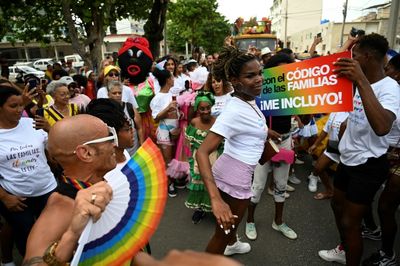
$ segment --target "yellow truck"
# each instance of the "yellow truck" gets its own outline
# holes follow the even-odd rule
[[[262,33],[253,33],[251,34],[242,34],[234,37],[235,44],[239,49],[246,50],[250,47],[255,47],[260,50],[265,47],[269,47],[271,51],[275,51],[277,43],[277,39],[275,35],[274,34]]]

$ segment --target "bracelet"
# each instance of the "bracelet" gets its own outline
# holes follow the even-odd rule
[[[43,257],[43,260],[47,265],[52,266],[65,266],[70,264],[65,262],[60,262],[55,255],[55,251],[58,245],[58,244],[57,240],[56,242],[53,242],[46,250]]]

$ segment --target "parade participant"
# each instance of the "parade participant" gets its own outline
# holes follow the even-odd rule
[[[157,136],[157,142],[163,155],[164,160],[167,168],[174,155],[174,150],[175,140],[174,138],[178,136],[180,132],[178,125],[178,117],[177,102],[173,99],[173,95],[169,91],[173,85],[174,81],[172,74],[168,70],[156,68],[153,72],[153,74],[157,79],[161,87],[161,89],[150,102],[150,107],[152,111],[152,116],[155,121],[158,122],[158,126],[156,134]],[[168,193],[170,197],[174,197],[177,195],[172,176],[169,176],[169,180]]]
[[[235,253],[248,253],[251,248],[249,244],[241,242],[237,239],[236,231],[248,206],[252,194],[251,189],[251,181],[254,170],[262,154],[267,134],[267,128],[264,117],[255,102],[255,97],[261,93],[262,85],[262,70],[257,58],[253,55],[242,52],[233,47],[224,47],[213,69],[216,78],[226,82],[230,81],[235,91],[234,96],[217,119],[198,151],[196,157],[202,179],[206,186],[210,196],[213,213],[217,222],[214,234],[207,246],[206,251],[212,253],[231,255]],[[209,155],[217,149],[225,138],[224,152],[211,167]]]
[[[277,162],[269,161],[262,165],[257,163],[254,173],[254,177],[251,189],[253,195],[248,210],[248,215],[246,225],[246,235],[249,239],[254,240],[257,238],[257,233],[254,221],[255,208],[259,202],[266,183],[269,172],[273,172],[274,189],[273,194],[275,206],[275,216],[272,225],[273,229],[280,232],[289,239],[296,239],[297,235],[294,230],[290,228],[287,224],[283,222],[283,212],[288,179],[291,162],[281,161]],[[282,149],[290,152],[292,151],[291,122],[291,116],[271,116],[266,118],[267,123],[269,128],[268,133],[269,138],[273,140],[280,150]],[[285,54],[279,54],[272,57],[263,68],[269,68],[289,64],[294,62],[290,57]]]
[[[394,156],[388,156],[390,161],[392,159],[389,177],[384,189],[379,199],[378,210],[380,221],[382,235],[381,236],[382,242],[380,250],[372,254],[370,257],[363,261],[363,266],[376,265],[385,266],[396,265],[396,255],[394,251],[394,244],[397,232],[396,211],[400,204],[400,175],[399,171],[400,167],[400,163],[398,159],[400,152],[400,119],[398,116],[388,137],[390,147],[388,155],[393,154]],[[400,55],[398,54],[390,59],[385,68],[386,75],[394,79],[400,84]]]
[[[110,127],[114,128],[117,134],[118,138],[118,145],[115,150],[116,155],[117,167],[113,171],[116,169],[120,170],[131,157],[127,151],[127,149],[132,147],[134,143],[133,133],[134,131],[133,124],[133,120],[128,118],[125,113],[121,105],[117,102],[111,99],[96,99],[91,101],[86,110],[86,114],[92,115],[99,118]],[[112,175],[108,173],[108,175]]]
[[[67,86],[70,94],[69,103],[72,104],[70,103],[77,105],[79,110],[84,110],[86,106],[87,106],[91,99],[87,96],[76,91],[79,91],[78,84],[73,78],[74,77],[66,76],[61,78],[58,82],[65,83]]]
[[[229,83],[221,80],[217,81],[213,75],[212,73],[209,73],[205,86],[205,90],[210,92],[214,94],[215,100],[215,104],[212,106],[211,113],[212,116],[217,117],[221,112],[225,106],[229,101],[232,97],[231,98],[232,89]]]
[[[77,115],[79,111],[78,105],[69,102],[70,97],[70,93],[66,83],[58,81],[54,81],[47,86],[47,93],[51,95],[54,100],[54,104],[49,107],[44,109],[44,119],[49,123],[47,124],[51,127],[57,122],[66,117]],[[35,119],[36,121],[41,120],[37,116]],[[50,128],[44,128],[47,132]]]
[[[383,36],[376,34],[371,34],[360,37],[352,49],[353,58],[341,58],[334,63],[337,68],[333,71],[340,77],[345,77],[354,82],[356,89],[353,102],[355,111],[351,112],[347,120],[347,127],[339,144],[340,162],[334,180],[334,194],[332,200],[332,206],[341,240],[341,244],[331,250],[322,250],[318,253],[321,258],[328,261],[337,261],[352,266],[359,266],[362,255],[363,247],[361,235],[361,221],[376,193],[388,176],[389,166],[386,155],[389,144],[386,135],[390,132],[392,125],[396,118],[400,104],[400,90],[396,81],[389,77],[385,77],[384,68],[384,60],[388,47],[388,42]]]
[[[192,119],[190,124],[187,128],[185,134],[186,134],[186,138],[190,143],[191,151],[192,155],[189,159],[190,169],[190,182],[188,186],[189,192],[187,199],[185,202],[186,207],[190,208],[195,210],[192,217],[192,221],[195,225],[200,222],[207,212],[211,212],[211,202],[207,191],[199,173],[198,164],[196,160],[196,154],[199,147],[204,140],[210,129],[215,122],[215,118],[211,116],[211,110],[214,103],[214,96],[209,92],[199,92],[195,99],[194,107],[194,111],[200,115]],[[223,147],[221,144],[218,150],[214,151],[210,156],[210,162],[212,166],[218,156],[222,153]]]
[[[115,146],[117,146],[118,140],[114,129],[109,127],[98,118],[90,115],[79,115],[58,121],[52,128],[49,134],[48,148],[50,156],[56,160],[65,169],[56,192],[49,197],[46,207],[32,229],[27,242],[27,249],[23,265],[31,265],[43,263],[50,265],[64,265],[71,260],[74,252],[78,244],[78,240],[87,223],[91,218],[95,223],[99,218],[112,197],[112,189],[104,180],[103,176],[109,171],[115,168],[116,164]]]
[[[0,189],[0,212],[7,222],[12,227],[17,248],[21,255],[25,256],[26,241],[30,231],[36,219],[40,214],[44,207],[49,196],[56,187],[56,181],[48,166],[45,151],[47,140],[47,133],[42,130],[34,130],[34,121],[30,118],[20,118],[24,107],[21,92],[13,87],[2,85],[0,89]]]
[[[122,102],[123,84],[117,81],[113,81],[108,83],[107,87],[108,93],[108,98],[112,99],[118,102],[122,107],[126,116],[131,119],[132,119],[134,128],[134,143],[132,147],[128,147],[128,153],[132,156],[143,143],[145,139],[144,138],[143,134],[141,117],[137,109],[133,107],[133,105],[127,102]]]

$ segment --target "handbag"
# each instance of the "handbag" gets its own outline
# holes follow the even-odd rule
[[[337,154],[341,155],[340,154],[338,146],[339,146],[339,141],[329,139],[327,145],[326,151],[330,153]],[[329,134],[332,133],[333,124],[335,120],[336,116],[336,112],[334,117],[333,117],[329,131]]]
[[[280,163],[283,162],[289,164],[293,164],[295,156],[295,154],[293,150],[289,150],[284,148],[278,148],[278,153],[271,157],[271,161],[276,163]],[[269,128],[272,129],[272,119],[273,118],[269,117]]]
[[[283,149],[285,148],[280,148],[278,153],[271,158],[271,161],[274,162],[278,163],[283,162],[289,164],[293,164],[295,156],[295,154],[293,150]]]
[[[339,145],[339,141],[328,140],[327,149],[326,147],[327,152],[336,154],[340,154],[338,147]]]
[[[260,159],[259,160],[259,164],[262,165],[263,165],[267,162],[279,152],[279,149],[275,143],[270,139],[268,139],[265,143],[264,145],[264,149]]]

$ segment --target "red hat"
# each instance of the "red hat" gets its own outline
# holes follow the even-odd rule
[[[127,38],[120,50],[118,51],[118,55],[120,55],[125,52],[132,47],[135,47],[141,50],[152,60],[153,60],[153,57],[151,52],[149,48],[149,43],[147,39],[143,37],[137,37],[133,38]]]

